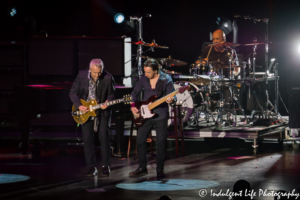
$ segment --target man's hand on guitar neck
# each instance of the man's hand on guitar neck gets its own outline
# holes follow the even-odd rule
[[[88,107],[86,107],[82,105],[81,106],[80,105],[78,109],[82,112],[80,113],[83,113],[84,114],[88,112],[89,111]]]
[[[101,107],[102,110],[106,109],[108,106],[105,104],[104,103]],[[107,103],[109,101],[107,100],[104,102]]]
[[[166,103],[172,103],[174,101],[174,97],[168,97],[166,101]]]
[[[139,117],[140,117],[140,115],[139,110],[135,107],[131,107],[131,110],[134,116]]]

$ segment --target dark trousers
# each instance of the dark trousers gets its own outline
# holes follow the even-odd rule
[[[157,171],[163,170],[164,168],[164,161],[166,153],[167,130],[167,124],[168,118],[166,118],[158,121],[157,121],[150,119],[146,120],[144,124],[140,127],[138,128],[137,137],[137,154],[140,168],[145,169],[147,166],[147,159],[146,155],[147,151],[147,140],[148,134],[155,125],[156,135],[156,150],[157,148],[156,157]]]
[[[85,123],[82,127],[82,131],[84,146],[84,151],[86,163],[88,167],[92,167],[96,166],[95,146],[94,143],[94,120],[89,120],[89,121]],[[100,140],[101,148],[102,162],[102,166],[109,166],[110,164],[110,142],[108,128],[108,120],[103,118],[105,117],[101,117],[100,123],[97,131],[98,137]]]

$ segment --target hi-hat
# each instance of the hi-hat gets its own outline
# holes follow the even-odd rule
[[[187,65],[187,63],[183,61],[172,59],[170,55],[168,58],[156,58],[156,60],[161,61],[159,62],[163,65],[172,66],[183,66]]]
[[[223,46],[227,47],[227,46],[231,47],[235,47],[240,46],[240,44],[228,42],[221,42],[219,43],[215,43],[207,45],[210,46],[217,46],[218,47]]]
[[[169,47],[159,45],[153,41],[152,43],[147,43],[143,41],[140,41],[136,42],[127,42],[125,43],[129,43],[137,45],[141,45],[146,47],[150,47],[161,48],[168,49]]]

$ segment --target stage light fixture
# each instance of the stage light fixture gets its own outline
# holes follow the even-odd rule
[[[9,12],[10,17],[12,17],[16,15],[17,13],[17,12],[16,8],[11,8]]]
[[[114,19],[115,23],[118,23],[119,24],[123,22],[125,18],[123,14],[121,13],[119,13],[115,15]]]

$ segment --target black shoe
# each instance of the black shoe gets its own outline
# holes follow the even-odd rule
[[[103,166],[102,168],[103,176],[109,176],[110,174],[110,170],[109,166]]]
[[[157,171],[157,178],[164,178],[165,176],[164,170],[161,170]]]
[[[148,174],[148,170],[146,169],[138,168],[138,169],[134,171],[129,173],[129,176],[132,177],[143,176],[147,174]]]
[[[95,176],[99,173],[98,172],[96,167],[90,167],[88,172],[87,175],[88,176]]]

